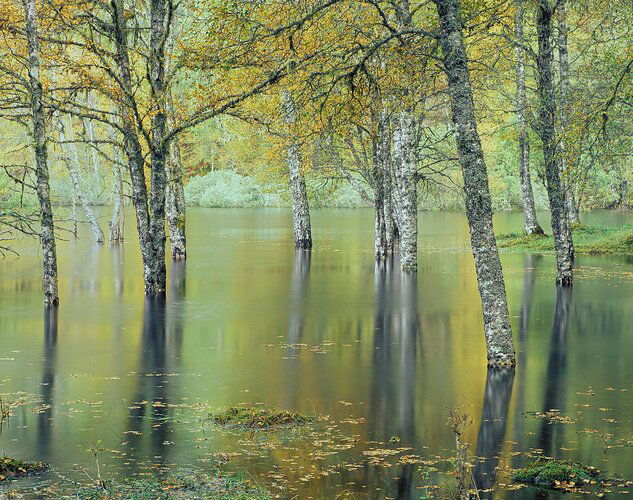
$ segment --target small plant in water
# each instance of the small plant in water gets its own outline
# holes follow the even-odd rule
[[[10,406],[11,405],[6,402],[0,396],[0,423],[5,421],[9,419],[10,415]]]
[[[457,484],[456,498],[467,499],[473,496],[477,498],[478,496],[472,475],[472,466],[468,460],[468,451],[469,445],[462,440],[462,436],[465,431],[472,423],[472,418],[466,414],[461,414],[457,409],[451,409],[448,424],[454,434],[456,443],[456,449],[454,461],[454,474],[456,478]]]
[[[257,430],[268,430],[276,428],[301,425],[314,422],[315,418],[296,413],[269,407],[262,404],[245,403],[227,408],[219,412],[212,414],[212,418],[215,423],[222,426]]]

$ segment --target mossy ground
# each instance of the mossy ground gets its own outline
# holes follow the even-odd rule
[[[11,458],[3,455],[0,459],[0,482],[7,480],[26,476],[32,473],[39,472],[47,468],[46,464],[39,462],[27,462]]]
[[[597,469],[572,462],[553,460],[548,460],[550,461],[537,463],[529,467],[515,471],[513,475],[513,479],[518,482],[527,483],[543,488],[566,490],[570,490],[591,485],[600,485],[608,479]]]
[[[258,500],[266,500],[271,498],[268,492],[251,479],[240,473],[223,473],[219,471],[212,475],[205,474],[200,472],[190,472],[182,471],[163,478],[156,478],[140,480],[134,479],[120,482],[110,481],[105,481],[103,485],[96,485],[80,489],[75,496],[86,499],[106,499],[147,500],[187,499]]]
[[[575,250],[577,254],[599,254],[622,255],[633,255],[633,225],[611,226],[596,226],[576,225],[572,228]],[[543,253],[554,252],[554,242],[551,235],[530,235],[513,233],[511,234],[499,235],[497,239],[499,248],[525,252],[536,252]]]
[[[212,418],[215,423],[223,426],[248,429],[255,429],[268,430],[278,428],[301,425],[313,422],[316,418],[266,406],[261,404],[255,404],[247,403],[229,407],[217,413],[212,414]]]

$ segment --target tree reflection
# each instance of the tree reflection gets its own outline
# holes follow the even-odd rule
[[[51,439],[51,431],[53,420],[53,401],[55,378],[55,372],[57,341],[58,333],[58,307],[48,307],[44,309],[44,335],[43,364],[41,388],[42,394],[42,408],[38,416],[38,454],[42,457],[48,457]]]
[[[376,439],[385,440],[396,437],[403,446],[416,446],[415,415],[415,394],[417,347],[419,332],[417,274],[401,273],[396,258],[376,264],[375,277],[375,298],[373,366],[371,384],[370,416],[371,422],[370,428],[374,431]],[[410,464],[402,466],[397,478],[396,493],[398,498],[411,498],[414,493],[413,480],[415,467]]]
[[[553,324],[550,339],[550,346],[545,386],[545,393],[543,407],[544,413],[553,409],[564,411],[565,391],[564,382],[567,365],[567,354],[566,350],[569,315],[572,293],[572,287],[557,287],[556,304]],[[546,456],[552,456],[556,450],[559,450],[563,437],[563,429],[560,423],[550,422],[542,420],[538,445]],[[554,443],[557,438],[559,443]]]
[[[474,471],[475,484],[480,493],[480,498],[492,498],[492,494],[488,491],[494,486],[496,480],[498,463],[505,435],[509,405],[511,398],[515,372],[514,368],[489,367],[487,373],[481,422],[478,434],[476,452],[478,459]]]
[[[310,271],[312,254],[310,250],[296,249],[294,256],[294,263],[291,281],[289,303],[289,323],[287,340],[289,344],[299,343],[302,337],[305,315],[305,304],[308,291],[308,283]]]
[[[527,345],[531,315],[534,299],[535,286],[537,271],[543,257],[539,255],[525,255],[524,267],[523,290],[519,319],[517,359],[517,363],[519,367],[526,367],[527,363]],[[525,383],[526,377],[520,375],[518,378],[515,397],[515,416],[514,431],[515,441],[519,441],[523,439],[523,433],[524,423],[523,413],[525,410]],[[517,455],[513,460],[518,463],[520,459]]]
[[[311,250],[295,249],[294,258],[289,290],[288,307],[287,344],[291,345],[300,343],[303,337],[306,308],[306,300],[308,295],[312,253]],[[301,364],[298,358],[300,350],[290,347],[288,351],[287,368],[289,375],[285,390],[286,405],[290,408],[296,407],[301,395],[299,373]]]
[[[182,324],[185,289],[185,261],[172,262],[169,289],[169,306],[164,297],[145,297],[143,324],[141,336],[141,354],[136,394],[131,407],[129,419],[129,446],[134,455],[153,457],[157,461],[153,465],[161,465],[167,462],[169,448],[173,443],[169,390],[172,383],[170,375],[176,367],[176,363],[180,356],[182,341]],[[138,450],[141,445],[143,432],[149,424],[149,439],[150,453],[142,453]],[[134,462],[134,466],[141,465]]]

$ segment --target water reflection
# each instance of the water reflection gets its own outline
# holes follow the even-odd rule
[[[53,398],[55,387],[55,377],[56,357],[58,330],[58,307],[48,307],[44,309],[44,337],[43,360],[42,378],[41,387],[42,405],[38,417],[37,427],[38,431],[38,441],[37,439],[38,453],[43,457],[49,457],[52,436],[53,416]]]
[[[541,255],[525,255],[524,260],[523,286],[519,320],[517,354],[517,364],[524,371],[526,366],[528,351],[527,347],[529,330],[535,292],[535,285],[537,273],[543,258]],[[519,376],[515,393],[515,405],[514,440],[517,441],[521,440],[524,432],[524,418],[526,391],[525,377]],[[517,456],[513,461],[515,466],[518,466],[519,457]]]
[[[557,287],[555,310],[553,324],[550,337],[550,345],[547,370],[545,381],[545,394],[543,404],[543,412],[555,410],[565,411],[565,376],[567,368],[567,333],[572,291],[572,287]],[[559,455],[558,451],[563,444],[563,427],[560,423],[554,422],[550,423],[543,419],[540,431],[538,445],[546,456]]]
[[[168,292],[170,301],[169,308],[164,297],[145,297],[143,323],[141,337],[141,355],[135,395],[130,409],[128,435],[128,445],[133,468],[140,467],[140,457],[149,457],[153,465],[163,465],[167,463],[170,447],[173,443],[172,434],[174,430],[171,420],[170,402],[170,388],[173,383],[171,375],[177,371],[182,344],[182,324],[185,289],[185,275],[186,265],[184,261],[174,261],[171,266]],[[144,435],[149,434],[148,439],[149,451],[143,452],[140,448],[145,444]]]
[[[419,330],[417,275],[400,272],[397,259],[391,259],[375,265],[375,301],[373,347],[373,365],[370,398],[370,426],[377,440],[394,440],[404,446],[416,446],[415,404],[416,365]],[[414,493],[414,465],[406,464],[401,467],[397,475],[395,488],[398,498],[410,498]],[[375,482],[376,478],[368,477],[368,481]],[[367,471],[371,475],[377,471]]]
[[[309,289],[309,278],[312,254],[311,250],[304,250],[298,249],[295,250],[290,290],[289,305],[288,309],[289,313],[289,320],[287,340],[289,344],[299,343],[301,341],[305,317],[305,304]]]
[[[489,367],[487,373],[481,422],[477,438],[476,455],[478,459],[474,469],[474,479],[481,498],[492,498],[492,494],[488,491],[494,486],[497,474],[497,468],[499,461],[506,430],[507,419],[516,369],[510,368]]]

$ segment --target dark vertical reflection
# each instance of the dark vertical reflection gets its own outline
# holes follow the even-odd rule
[[[499,460],[505,436],[508,412],[511,398],[515,372],[514,367],[510,368],[489,367],[487,373],[481,422],[478,434],[476,451],[477,461],[474,470],[475,485],[480,492],[480,498],[493,498],[492,493],[488,491],[495,485]]]
[[[289,303],[289,317],[288,334],[287,338],[289,344],[299,343],[302,337],[304,322],[306,297],[307,297],[312,254],[310,250],[306,250],[296,249],[294,256],[294,262],[291,281]]]
[[[312,254],[311,250],[296,249],[294,254],[293,267],[290,281],[288,301],[288,319],[287,344],[291,345],[300,343],[302,339],[305,321],[306,301],[309,290],[309,280]],[[285,403],[288,408],[296,408],[300,395],[300,383],[299,372],[301,364],[299,358],[299,350],[291,347],[288,351],[287,369],[289,375],[285,389]]]
[[[417,275],[401,273],[396,258],[376,265],[375,276],[375,298],[373,366],[371,382],[370,405],[370,428],[374,431],[376,439],[385,441],[394,438],[403,446],[416,446],[415,417],[415,393],[417,348],[419,329]],[[397,498],[410,498],[415,495],[414,482],[415,467],[409,463],[401,467],[396,478],[395,491]],[[376,478],[367,478],[374,483]]]
[[[50,307],[44,309],[44,335],[43,364],[41,388],[42,402],[42,408],[38,416],[38,438],[37,442],[38,450],[38,455],[43,458],[49,456],[53,415],[53,401],[55,377],[56,354],[58,330],[58,307]]]
[[[111,251],[113,258],[114,289],[116,297],[120,298],[123,296],[124,286],[124,278],[125,274],[124,269],[124,245],[121,244],[112,246]]]
[[[517,385],[515,392],[515,409],[514,438],[517,442],[523,440],[523,428],[525,405],[525,389],[527,358],[527,343],[528,339],[531,315],[533,306],[536,277],[542,258],[540,255],[526,255],[524,265],[523,291],[519,319],[517,359],[517,364],[520,368],[521,372],[519,374]],[[517,456],[513,458],[513,462],[518,462],[521,458]]]
[[[567,365],[567,331],[572,293],[572,287],[557,287],[556,304],[553,325],[550,338],[550,347],[545,385],[545,393],[543,407],[543,413],[554,409],[564,411],[565,391],[565,376]],[[563,437],[563,426],[559,423],[554,422],[550,423],[543,419],[541,426],[538,445],[546,456],[552,456],[555,450],[559,450]],[[555,443],[556,438],[559,442]]]
[[[167,331],[168,345],[173,346],[172,353],[176,360],[180,360],[183,338],[183,323],[186,294],[186,260],[172,260],[169,274],[168,289],[168,313],[166,318],[167,324]]]
[[[185,289],[185,261],[172,263],[169,277],[170,281],[168,291],[169,305],[163,297],[145,297],[143,324],[141,336],[141,355],[138,373],[138,385],[135,397],[131,406],[129,422],[129,445],[135,468],[140,465],[135,459],[142,456],[154,457],[152,465],[160,466],[167,463],[169,449],[173,442],[169,392],[171,381],[170,373],[176,370],[182,343],[182,324]],[[142,438],[149,432],[149,453],[144,453],[138,448],[146,441]]]

